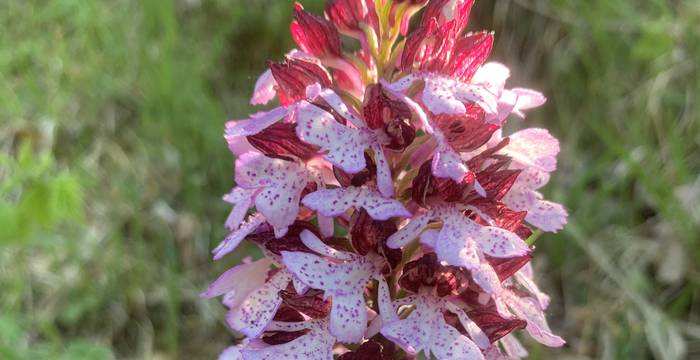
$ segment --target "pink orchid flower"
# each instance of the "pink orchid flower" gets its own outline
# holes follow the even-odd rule
[[[262,341],[252,341],[228,348],[221,355],[219,360],[266,360],[289,359],[324,360],[329,360],[333,358],[333,346],[337,340],[328,332],[326,320],[311,320],[303,322],[271,322],[268,329],[272,331],[283,331],[287,332],[302,331],[308,331],[307,333],[283,344],[273,345],[267,344]]]
[[[332,309],[330,314],[329,327],[330,331],[339,341],[355,343],[361,341],[367,328],[367,311],[364,296],[364,291],[368,281],[378,273],[379,269],[377,263],[380,258],[376,257],[363,256],[336,250],[325,244],[310,232],[306,231],[301,233],[301,239],[309,248],[326,257],[325,258],[312,254],[300,252],[282,252],[283,262],[292,273],[302,282],[310,287],[323,290],[326,297],[332,297]]]
[[[282,301],[277,294],[280,290],[285,289],[293,278],[286,270],[281,270],[266,280],[271,261],[267,259],[262,259],[249,264],[242,264],[232,268],[224,273],[202,294],[203,299],[224,295],[223,302],[230,310],[227,316],[227,321],[231,328],[253,338],[259,336],[274,316]]]
[[[410,354],[415,354],[422,351],[426,356],[432,355],[439,359],[452,360],[481,360],[485,358],[476,342],[481,343],[483,347],[488,346],[488,340],[483,333],[466,315],[462,310],[444,298],[435,297],[428,288],[423,288],[419,294],[394,302],[390,301],[386,284],[380,282],[380,313],[382,317],[382,323],[381,334],[401,347]],[[468,332],[471,338],[467,337],[445,321],[443,311],[451,311],[456,313],[462,325]],[[415,308],[404,320],[396,314],[396,307],[414,304]]]

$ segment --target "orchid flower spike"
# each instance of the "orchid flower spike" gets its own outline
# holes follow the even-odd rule
[[[535,90],[506,87],[511,71],[503,64],[487,61],[495,41],[493,32],[465,32],[474,0],[328,0],[323,16],[310,13],[296,2],[289,30],[298,47],[270,66],[257,80],[250,102],[254,105],[275,104],[242,120],[228,121],[223,134],[235,158],[235,186],[223,199],[233,206],[225,225],[230,232],[213,251],[215,261],[221,259],[245,242],[258,246],[263,256],[255,261],[247,259],[225,272],[202,293],[202,298],[223,297],[229,327],[244,337],[223,351],[220,360],[297,359],[314,360],[405,359],[417,356],[450,360],[521,359],[529,353],[520,341],[525,335],[550,348],[564,345],[545,320],[550,298],[536,284],[531,261],[535,254],[530,238],[535,230],[557,232],[565,226],[568,214],[564,206],[543,198],[541,191],[556,168],[560,142],[545,129],[527,128],[506,136],[501,129],[512,114],[522,119],[527,111],[545,104],[546,98]],[[359,41],[359,49],[352,51],[342,43],[349,38]]]

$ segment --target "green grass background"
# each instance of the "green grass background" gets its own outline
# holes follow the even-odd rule
[[[251,110],[247,102],[253,82],[269,59],[278,59],[292,46],[288,30],[292,1],[280,0],[5,0],[0,2],[0,359],[211,359],[234,338],[222,321],[224,312],[217,300],[203,301],[197,296],[216,275],[239,260],[234,256],[213,264],[208,250],[222,238],[227,206],[219,199],[232,186],[232,158],[220,134],[226,119],[243,117]],[[544,90],[550,102],[522,123],[516,121],[509,127],[545,126],[563,142],[559,169],[545,193],[568,207],[570,222],[563,232],[538,238],[535,263],[542,286],[553,295],[550,324],[569,341],[565,349],[551,350],[532,344],[532,359],[676,359],[700,357],[700,84],[700,0],[479,0],[470,26],[496,30],[497,42],[494,58],[515,70],[511,84]],[[320,11],[321,0],[305,1],[306,8]]]

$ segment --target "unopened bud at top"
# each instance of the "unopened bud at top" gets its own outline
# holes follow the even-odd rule
[[[341,40],[338,30],[328,20],[305,11],[301,4],[296,3],[294,18],[290,26],[293,38],[302,50],[310,54],[321,58],[338,57],[342,57]]]

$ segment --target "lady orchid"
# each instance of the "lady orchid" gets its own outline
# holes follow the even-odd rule
[[[281,62],[272,63],[256,82],[251,104],[264,105],[276,99],[278,106],[226,124],[225,138],[235,156],[235,188],[223,198],[234,206],[225,224],[231,232],[214,251],[214,260],[221,259],[245,240],[257,245],[265,256],[257,261],[247,260],[222,274],[201,296],[209,298],[223,295],[229,327],[247,337],[221,354],[220,360],[290,359],[412,359],[418,357],[444,359],[518,359],[528,355],[520,341],[526,336],[549,347],[563,346],[564,341],[552,332],[544,316],[550,300],[535,284],[531,265],[534,249],[528,241],[534,229],[554,233],[564,227],[568,213],[561,205],[543,199],[539,192],[555,169],[560,143],[544,129],[525,129],[506,137],[501,130],[510,113],[524,119],[524,112],[545,103],[543,94],[529,89],[505,87],[511,71],[502,64],[485,62],[493,48],[493,32],[464,32],[474,0],[327,0],[325,17],[312,14],[296,3],[290,31],[299,48],[289,52]],[[410,32],[410,19],[422,10],[422,16]],[[344,43],[345,36],[357,41]]]

